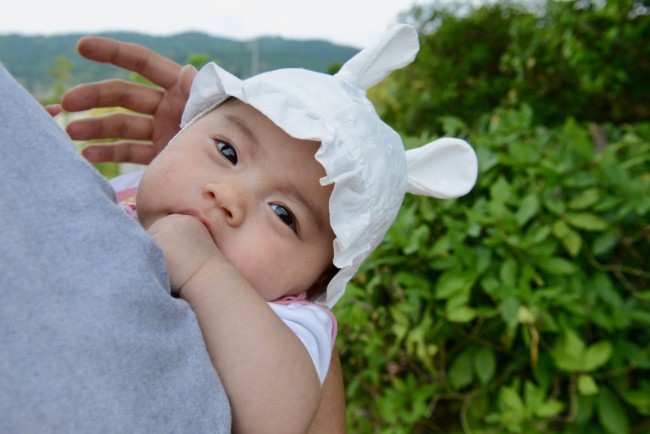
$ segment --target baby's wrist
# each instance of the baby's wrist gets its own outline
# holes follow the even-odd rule
[[[214,293],[224,281],[228,281],[227,275],[236,271],[229,262],[222,259],[224,258],[211,257],[204,262],[198,269],[185,283],[178,291],[177,296],[182,298],[191,303],[192,300],[199,299],[208,294]]]

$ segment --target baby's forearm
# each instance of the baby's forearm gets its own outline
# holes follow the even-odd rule
[[[260,296],[232,265],[221,260],[205,264],[182,288],[181,296],[188,301],[197,316],[210,357],[221,378],[233,408],[233,432],[306,432],[315,414],[320,398],[320,383],[310,356],[299,339],[280,319]]]

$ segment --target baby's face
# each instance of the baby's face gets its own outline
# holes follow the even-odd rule
[[[193,215],[207,227],[215,244],[266,301],[270,301],[285,295],[296,295],[308,289],[332,262],[334,235],[329,224],[328,204],[332,186],[320,186],[319,179],[326,174],[314,157],[319,142],[300,140],[290,137],[256,109],[237,100],[231,100],[200,119],[173,140],[151,164],[142,178],[137,195],[137,211],[140,222],[146,229],[158,219],[173,213]]]

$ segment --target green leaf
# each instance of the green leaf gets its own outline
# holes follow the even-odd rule
[[[500,396],[505,406],[516,413],[518,415],[523,416],[525,411],[525,407],[523,402],[521,398],[518,394],[514,389],[510,387],[505,386],[500,389]]]
[[[632,310],[628,312],[629,317],[632,321],[640,324],[646,327],[650,327],[650,312],[641,310]]]
[[[543,202],[545,207],[551,212],[556,215],[560,215],[564,214],[565,210],[565,203],[560,200],[552,196],[545,195]]]
[[[608,341],[601,341],[588,347],[584,354],[584,370],[589,372],[597,369],[609,361],[613,351],[612,343]]]
[[[589,208],[600,200],[600,195],[598,189],[592,188],[584,191],[579,195],[570,200],[568,204],[568,207],[573,210],[579,210]]]
[[[552,350],[551,354],[556,365],[559,369],[568,372],[579,372],[584,370],[584,360],[585,344],[575,331],[570,329],[566,329],[562,338],[558,340],[555,346],[555,350]]]
[[[573,263],[565,259],[557,257],[552,257],[550,258],[545,258],[539,261],[538,262],[539,267],[551,274],[558,275],[568,275],[573,274],[579,269]]]
[[[553,225],[553,234],[559,239],[561,239],[565,237],[571,229],[563,219],[561,219],[556,221]]]
[[[504,285],[507,286],[514,287],[516,283],[517,267],[517,263],[513,258],[508,258],[503,261],[500,268],[499,276]]]
[[[562,412],[564,408],[564,404],[558,400],[550,400],[540,404],[535,410],[536,415],[542,418],[550,418],[555,416]]]
[[[590,287],[593,288],[594,293],[607,305],[614,307],[623,307],[624,301],[621,295],[617,290],[610,278],[609,275],[603,272],[598,272],[593,278],[590,283]]]
[[[466,350],[455,357],[448,372],[448,377],[451,384],[454,389],[461,389],[469,385],[474,379],[472,363],[472,350]]]
[[[608,226],[607,221],[600,217],[595,214],[589,213],[575,213],[573,214],[567,214],[566,217],[567,220],[573,227],[590,231],[601,231],[605,230]]]
[[[502,316],[510,329],[513,329],[517,325],[518,321],[518,315],[520,304],[519,299],[512,297],[508,297],[503,300],[502,304],[501,309]]]
[[[599,389],[595,381],[591,375],[583,374],[578,377],[578,382],[577,384],[579,393],[586,396],[598,394]]]
[[[594,255],[599,256],[604,254],[610,251],[618,242],[619,238],[617,232],[614,230],[610,230],[598,236],[594,241],[592,245],[592,248]]]
[[[608,389],[605,388],[600,391],[598,402],[598,415],[601,425],[611,434],[629,434],[629,423],[623,407],[617,397]]]
[[[524,226],[528,221],[536,215],[539,211],[540,202],[538,196],[535,194],[531,193],[524,198],[521,202],[520,206],[515,216],[517,222],[520,226]]]
[[[459,295],[460,294],[464,294],[469,292],[473,284],[474,278],[470,276],[451,272],[446,272],[439,280],[436,285],[435,294],[436,299],[444,299]]]
[[[477,314],[475,310],[471,307],[465,305],[452,308],[447,311],[447,318],[450,322],[461,323],[469,322],[475,318]]]
[[[578,233],[570,227],[567,224],[564,220],[557,220],[553,226],[553,233],[563,244],[565,248],[569,253],[573,257],[577,256],[582,246],[582,239]]]
[[[541,226],[532,229],[528,232],[528,236],[527,238],[530,243],[534,244],[538,244],[542,242],[547,239],[548,235],[552,232],[550,226]]]
[[[460,118],[452,116],[439,116],[438,119],[442,125],[443,130],[445,135],[454,137],[459,135],[462,132],[467,130],[467,126],[465,124]]]
[[[509,200],[512,195],[512,189],[510,185],[502,175],[492,186],[490,189],[490,195],[495,202],[500,203],[505,203]]]
[[[493,379],[496,369],[496,357],[494,353],[491,349],[482,346],[476,353],[473,361],[474,365],[474,369],[482,385],[486,385]]]
[[[427,225],[421,225],[415,229],[411,234],[408,245],[404,247],[403,251],[407,256],[417,251],[420,246],[425,244],[427,238],[428,238],[430,230]]]
[[[647,390],[622,390],[621,394],[624,400],[629,404],[636,408],[641,413],[645,415],[650,415],[650,395]]]
[[[580,251],[582,246],[582,239],[579,234],[579,233],[573,230],[569,230],[571,231],[561,240],[564,246],[567,251],[572,257],[576,257]]]
[[[517,319],[519,323],[526,324],[534,324],[535,322],[535,317],[529,308],[525,306],[520,306],[520,307],[517,314]]]
[[[474,265],[477,276],[483,274],[488,268],[491,262],[492,258],[492,250],[482,247],[474,248],[475,263]]]

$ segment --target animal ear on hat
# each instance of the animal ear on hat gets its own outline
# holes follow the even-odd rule
[[[402,68],[413,61],[419,49],[419,44],[417,32],[412,26],[402,24],[391,28],[385,36],[376,43],[362,50],[344,64],[340,70],[335,76],[360,88],[366,90],[378,83],[396,69]]]
[[[407,167],[408,174],[406,191],[410,193],[438,198],[449,199],[458,197],[467,194],[475,184],[478,172],[478,164],[476,155],[472,147],[463,140],[455,138],[442,138],[420,147],[406,151]]]

